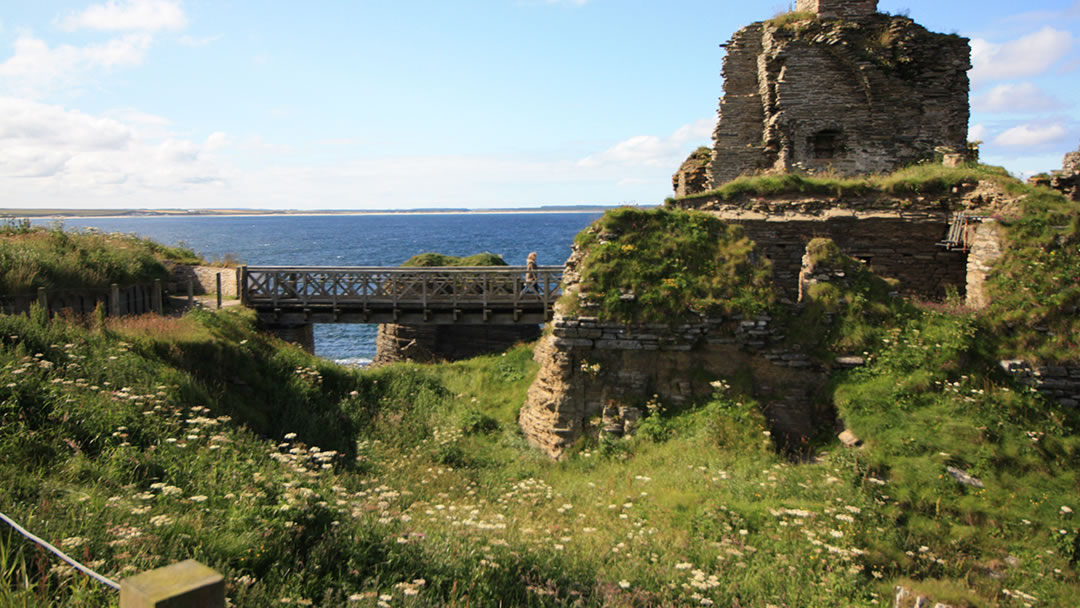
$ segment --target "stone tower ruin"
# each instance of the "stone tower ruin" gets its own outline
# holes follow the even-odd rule
[[[800,171],[808,173],[831,170],[843,175],[885,172],[947,152],[966,152],[967,144],[970,47],[967,38],[930,32],[907,17],[877,13],[877,0],[797,0],[797,11],[741,28],[725,46],[728,52],[723,64],[724,89],[706,181],[708,190],[747,173]],[[696,193],[694,188],[681,187],[678,173],[674,179],[678,196]]]

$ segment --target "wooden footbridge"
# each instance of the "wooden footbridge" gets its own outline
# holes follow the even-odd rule
[[[426,268],[241,266],[239,270],[239,294],[243,304],[255,310],[264,326],[297,327],[318,323],[482,324],[539,324],[550,320],[554,303],[561,294],[562,266],[542,266],[531,271],[524,267],[430,267]]]

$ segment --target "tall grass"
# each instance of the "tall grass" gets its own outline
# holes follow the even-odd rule
[[[17,227],[0,232],[0,294],[6,295],[31,293],[39,287],[53,289],[106,287],[112,283],[129,284],[167,278],[168,273],[162,262],[166,260],[188,263],[199,261],[191,250],[165,246],[128,235],[65,231],[60,225],[50,229]]]

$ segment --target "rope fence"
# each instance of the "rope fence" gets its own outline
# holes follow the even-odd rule
[[[90,577],[118,591],[120,590],[120,585],[114,581],[101,575],[67,555],[49,543],[38,537],[30,532],[8,517],[5,513],[0,512],[0,519],[7,523],[23,536],[48,550],[73,567]]]

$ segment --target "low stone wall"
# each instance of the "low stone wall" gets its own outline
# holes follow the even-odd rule
[[[188,281],[192,281],[194,294],[199,295],[213,294],[217,293],[217,285],[216,280],[217,274],[221,273],[221,296],[226,297],[238,297],[236,269],[218,266],[186,265],[178,265],[172,269],[170,280],[170,292],[175,294],[182,295],[186,294]]]
[[[1065,407],[1074,408],[1080,407],[1080,363],[1057,365],[1034,366],[1022,360],[1004,360],[999,363],[1003,370],[1025,385],[1034,388],[1046,397],[1056,401]]]
[[[429,362],[446,360],[452,361],[501,352],[517,343],[534,341],[539,338],[541,333],[539,325],[420,325],[380,324],[376,340],[377,353],[372,364],[380,365],[403,361]]]

